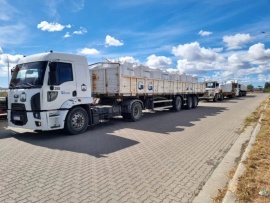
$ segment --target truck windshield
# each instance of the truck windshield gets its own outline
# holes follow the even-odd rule
[[[207,83],[206,84],[206,88],[215,88],[215,83],[211,83],[213,82],[209,83],[211,82]]]
[[[30,88],[37,88],[42,86],[43,84],[43,80],[46,67],[48,62],[46,61],[37,61],[39,62],[34,62],[22,64],[19,64],[14,67],[12,71],[12,75],[9,87],[11,89]]]

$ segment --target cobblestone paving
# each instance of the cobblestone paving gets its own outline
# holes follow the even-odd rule
[[[117,203],[126,202],[130,203],[153,202],[171,202],[182,203],[191,202],[195,196],[238,137],[237,131],[241,126],[244,118],[254,111],[261,101],[270,95],[264,94],[252,94],[245,97],[215,103],[211,102],[203,102],[195,109],[176,112],[165,111],[156,113],[146,112],[141,121],[135,123],[125,122],[117,118],[89,129],[86,133],[74,136],[65,135],[62,131],[48,132],[36,132],[11,128],[6,129],[6,121],[0,120],[0,202],[18,202],[22,203],[37,202],[52,202],[88,203],[113,202]]]

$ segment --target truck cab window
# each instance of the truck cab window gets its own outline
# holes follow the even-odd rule
[[[73,76],[72,65],[69,63],[65,63],[59,62],[58,65],[59,82],[59,84],[61,84],[68,81],[73,81]]]

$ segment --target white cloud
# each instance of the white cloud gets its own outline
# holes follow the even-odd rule
[[[69,24],[65,26],[67,27],[65,28],[69,28],[73,27]]]
[[[23,55],[15,55],[7,54],[3,54],[3,51],[1,55],[0,53],[0,76],[2,77],[6,77],[8,74],[8,66],[9,68],[9,72],[13,66],[14,67],[17,63],[18,63],[21,58],[23,58]]]
[[[125,57],[120,57],[119,60],[121,62],[138,63],[139,63],[139,60],[137,60],[131,56],[123,56]]]
[[[0,46],[0,54],[4,53],[3,52],[2,48]]]
[[[203,36],[208,36],[214,33],[212,32],[200,30],[198,34],[198,35]]]
[[[123,46],[124,44],[124,43],[118,40],[113,37],[112,37],[109,35],[107,35],[105,39],[105,45],[108,46]]]
[[[81,49],[78,53],[84,55],[96,55],[100,53],[99,51],[93,48],[85,48]]]
[[[197,42],[186,44],[177,46],[172,48],[172,52],[175,56],[179,56],[190,61],[202,61],[207,62],[220,61],[224,60],[223,57],[216,52],[216,49],[212,49],[200,47],[200,44]]]
[[[236,49],[240,49],[244,47],[245,45],[246,44],[252,41],[254,39],[248,34],[238,34],[234,35],[228,35],[223,37],[223,41],[226,45],[228,50]]]
[[[46,21],[43,21],[37,25],[37,28],[42,30],[43,31],[53,32],[58,31],[62,31],[65,27],[70,28],[71,25],[67,25],[65,26],[55,22],[50,23]]]
[[[65,32],[67,33],[62,37],[67,38],[71,37],[70,33],[69,32]]]
[[[80,29],[76,31],[73,32],[73,34],[81,35],[87,33],[87,29],[83,27],[80,27]]]
[[[168,68],[171,64],[172,66],[172,60],[170,58],[163,56],[157,56],[153,54],[151,56],[147,57],[147,60],[146,65],[153,69],[158,69],[156,68],[164,69]]]
[[[261,43],[258,43],[253,45],[249,48],[248,53],[248,57],[250,61],[259,61],[264,62],[268,59],[269,61],[270,57],[270,49],[265,49],[265,45]]]

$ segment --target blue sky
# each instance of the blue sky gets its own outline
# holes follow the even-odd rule
[[[101,62],[103,57],[113,60],[125,61],[148,65],[150,68],[177,69],[187,74],[196,75],[201,78],[217,80],[221,82],[229,80],[237,80],[245,84],[264,85],[266,81],[270,81],[270,0],[228,0],[224,1],[202,0],[198,1],[192,0],[112,0],[0,0],[0,87],[7,87],[8,81],[8,66],[13,67],[23,55],[29,55],[50,50],[85,55],[90,63]]]

